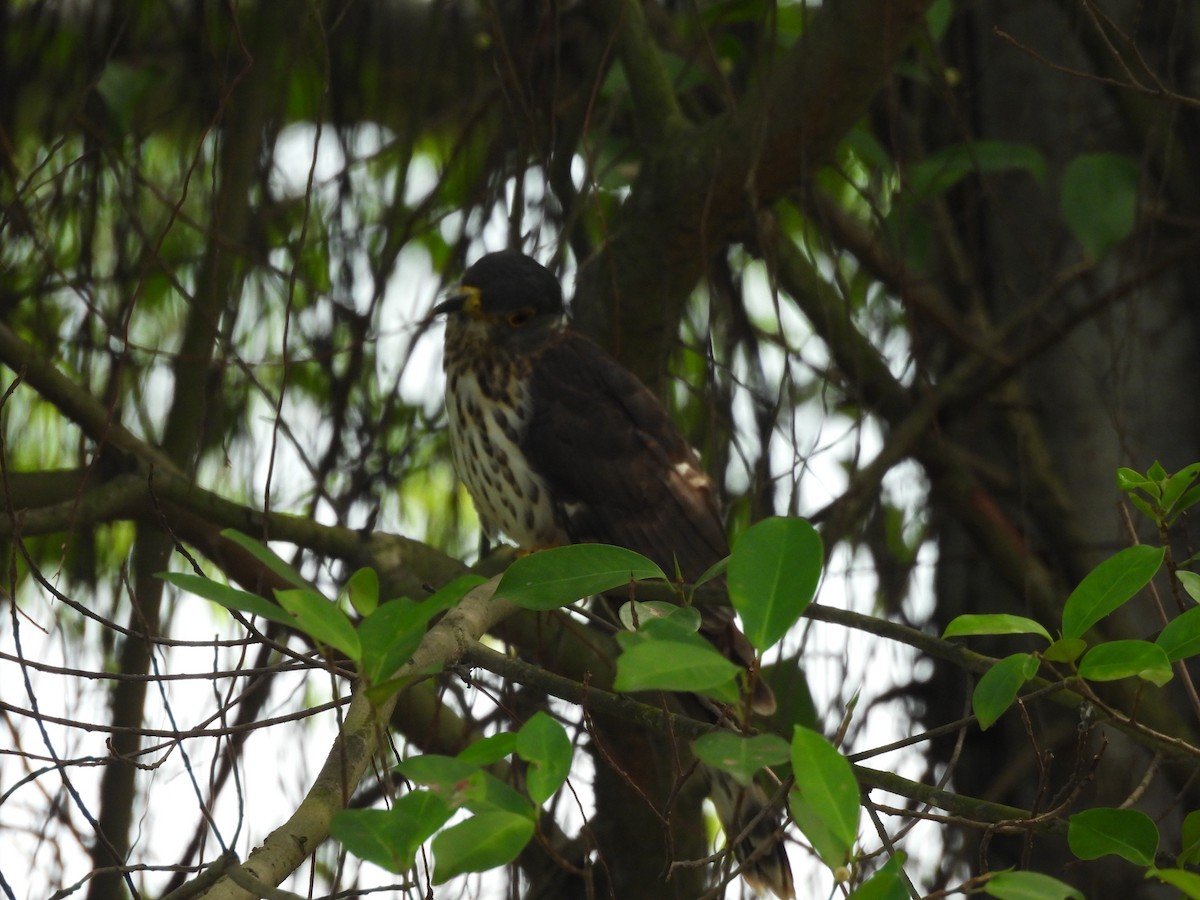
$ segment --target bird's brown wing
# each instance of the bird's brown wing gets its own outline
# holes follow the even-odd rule
[[[533,368],[530,387],[533,412],[521,447],[532,465],[547,482],[559,508],[568,536],[574,542],[600,542],[625,547],[649,557],[671,578],[677,569],[689,583],[728,554],[728,545],[711,486],[693,450],[675,428],[662,404],[637,378],[584,336],[565,329],[543,348]],[[753,671],[756,667],[754,650],[737,627],[731,607],[710,605],[702,608],[702,632],[725,655]],[[769,715],[776,706],[771,690],[755,678],[751,700],[756,711]]]
[[[677,564],[685,579],[694,580],[729,551],[709,480],[700,467],[696,455],[676,429],[660,402],[637,378],[584,336],[566,329],[545,346],[533,368],[531,389],[532,414],[522,447],[533,466],[546,479],[560,507],[569,537],[576,542],[604,542],[632,549],[654,560],[671,577]]]

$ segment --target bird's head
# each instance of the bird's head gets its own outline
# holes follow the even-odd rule
[[[558,324],[564,312],[561,288],[555,276],[535,260],[517,251],[501,251],[485,255],[466,270],[459,285],[445,301],[434,307],[431,316],[446,315],[450,331],[468,330],[485,334],[490,341],[503,343],[522,340],[521,335],[539,332]]]

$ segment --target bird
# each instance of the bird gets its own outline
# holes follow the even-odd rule
[[[713,487],[697,456],[654,393],[602,348],[567,323],[561,286],[553,273],[525,253],[507,250],[485,254],[465,270],[457,287],[429,315],[446,319],[443,360],[451,453],[456,471],[472,498],[484,530],[490,537],[506,536],[525,551],[577,543],[606,543],[636,551],[691,584],[730,552]],[[790,867],[779,833],[777,812],[760,815],[767,801],[759,788],[747,792],[718,770],[710,775],[710,793],[731,841],[757,819],[745,840],[733,847],[747,881],[785,898],[794,896]],[[775,701],[768,687],[758,680],[754,650],[738,628],[730,607],[705,605],[700,631],[720,650],[749,671],[751,709],[764,715],[774,711]]]

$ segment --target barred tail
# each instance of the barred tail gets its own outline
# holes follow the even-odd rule
[[[741,866],[741,876],[759,893],[770,891],[782,900],[793,900],[795,894],[791,870],[783,839],[781,816],[779,810],[771,808],[767,794],[757,784],[745,788],[725,772],[712,769],[709,773],[710,794],[728,841],[732,843],[735,857]]]

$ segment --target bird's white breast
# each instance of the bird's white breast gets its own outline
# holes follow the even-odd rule
[[[526,380],[502,377],[502,372],[475,362],[447,371],[447,400],[452,454],[456,470],[470,492],[485,530],[492,536],[502,533],[524,548],[546,547],[566,541],[558,522],[547,482],[530,468],[521,447],[532,408]]]

